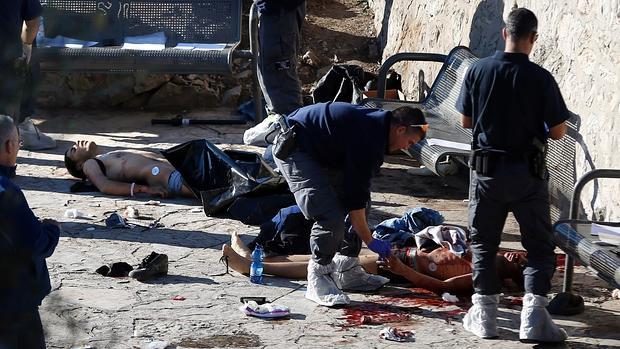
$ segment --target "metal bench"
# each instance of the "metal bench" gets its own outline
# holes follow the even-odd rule
[[[591,181],[601,178],[615,178],[620,179],[620,169],[596,169],[585,174],[576,183],[572,194],[569,219],[558,221],[554,226],[553,230],[555,242],[566,254],[563,288],[563,293],[558,294],[550,304],[560,311],[569,307],[568,302],[576,298],[572,293],[573,274],[575,259],[583,265],[587,266],[596,272],[598,276],[616,288],[620,288],[620,248],[609,245],[602,245],[597,243],[598,237],[591,235],[592,223],[620,227],[620,223],[587,221],[579,219],[581,193],[585,185]],[[577,302],[583,303],[583,299]]]
[[[380,108],[392,110],[402,106],[411,106],[420,108],[425,112],[430,128],[426,139],[412,146],[409,150],[410,154],[417,159],[426,167],[439,176],[450,174],[449,169],[454,167],[454,161],[466,164],[470,154],[469,150],[461,148],[429,144],[429,140],[437,139],[470,145],[472,136],[471,131],[461,127],[461,114],[457,111],[455,106],[467,68],[478,59],[467,47],[459,46],[451,50],[448,55],[427,53],[398,53],[388,58],[382,65],[378,77],[378,85],[377,98],[364,99],[361,104],[370,108]],[[411,61],[442,62],[443,64],[427,96],[419,102],[391,100],[384,99],[386,78],[389,70],[396,63],[402,61]],[[420,88],[423,88],[423,78],[420,82]]]
[[[253,4],[250,15],[250,50],[240,50],[242,5],[240,0],[41,0],[46,37],[62,36],[81,40],[98,42],[97,47],[71,48],[44,47],[38,50],[42,71],[121,73],[141,71],[156,73],[199,73],[230,74],[234,58],[253,59],[254,91],[255,101],[260,102],[260,89],[256,77],[257,12]],[[166,39],[165,48],[161,50],[138,50],[121,48],[125,37],[146,35],[164,31]],[[173,49],[178,43],[220,44],[222,49],[204,50]],[[261,109],[260,103],[255,103],[257,112]],[[256,112],[257,117],[263,114]]]

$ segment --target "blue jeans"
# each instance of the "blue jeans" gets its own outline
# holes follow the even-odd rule
[[[525,292],[546,296],[551,286],[550,282],[555,270],[555,245],[553,241],[551,228],[548,187],[548,181],[531,176],[527,163],[499,163],[492,177],[480,176],[474,173],[471,182],[472,193],[469,205],[469,219],[472,243],[473,281],[475,293],[485,295],[500,294],[501,284],[497,274],[496,259],[507,214],[511,210],[520,227],[522,245],[527,251],[527,265],[524,271]]]

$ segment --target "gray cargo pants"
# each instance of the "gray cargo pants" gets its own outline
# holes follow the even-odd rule
[[[302,152],[297,149],[284,161],[274,157],[276,163],[294,195],[297,203],[305,217],[315,221],[311,231],[310,244],[313,260],[319,264],[324,265],[330,264],[336,252],[346,256],[357,257],[361,249],[361,240],[355,231],[350,225],[347,214],[342,205],[342,185],[343,177],[341,172],[330,171],[322,166],[307,154]]]
[[[305,15],[305,2],[295,9],[288,11],[283,9],[277,14],[259,14],[259,44],[258,75],[260,85],[266,101],[269,112],[280,114],[288,114],[302,106],[301,86],[297,71],[297,59],[301,28]]]
[[[496,268],[496,254],[499,249],[502,232],[508,212],[512,211],[520,227],[522,245],[527,251],[527,264],[524,274],[526,292],[546,296],[551,286],[550,282],[555,270],[555,258],[551,227],[548,188],[548,181],[537,178],[530,174],[527,163],[499,163],[492,177],[480,176],[474,172],[472,176],[469,209],[469,219],[472,243],[473,281],[475,293],[486,295],[500,294],[501,285]]]

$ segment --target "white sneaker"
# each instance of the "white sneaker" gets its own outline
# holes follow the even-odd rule
[[[337,287],[330,275],[334,269],[334,264],[333,262],[327,265],[320,265],[311,259],[308,264],[308,281],[307,290],[304,297],[320,305],[330,307],[338,305],[346,305],[350,303],[350,299]]]
[[[18,125],[19,132],[20,134],[20,138],[23,143],[21,148],[27,150],[36,150],[51,149],[56,147],[56,141],[49,136],[41,132],[34,124],[30,118],[26,118],[23,122]]]
[[[554,343],[562,342],[568,338],[566,331],[555,324],[552,319],[546,308],[548,301],[547,297],[527,293],[523,298],[523,307],[521,313],[521,321],[519,335],[520,341],[529,343],[533,342]]]
[[[499,299],[499,295],[488,295],[472,294],[472,301],[473,304],[463,319],[463,327],[468,331],[483,339],[490,339],[498,337],[497,324],[497,311]]]
[[[358,257],[349,257],[338,254],[332,259],[335,265],[335,269],[331,275],[337,287],[343,290],[351,291],[368,292],[377,290],[386,284],[390,281],[388,278],[378,275],[374,275],[369,273],[360,265]]]

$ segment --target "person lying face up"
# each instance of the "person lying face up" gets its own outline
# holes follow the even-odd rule
[[[64,162],[67,170],[74,177],[90,181],[101,192],[109,195],[126,196],[134,196],[141,193],[164,197],[177,196],[194,197],[193,193],[184,183],[180,173],[161,155],[157,153],[131,149],[102,152],[95,142],[83,140],[79,140],[65,152]]]

